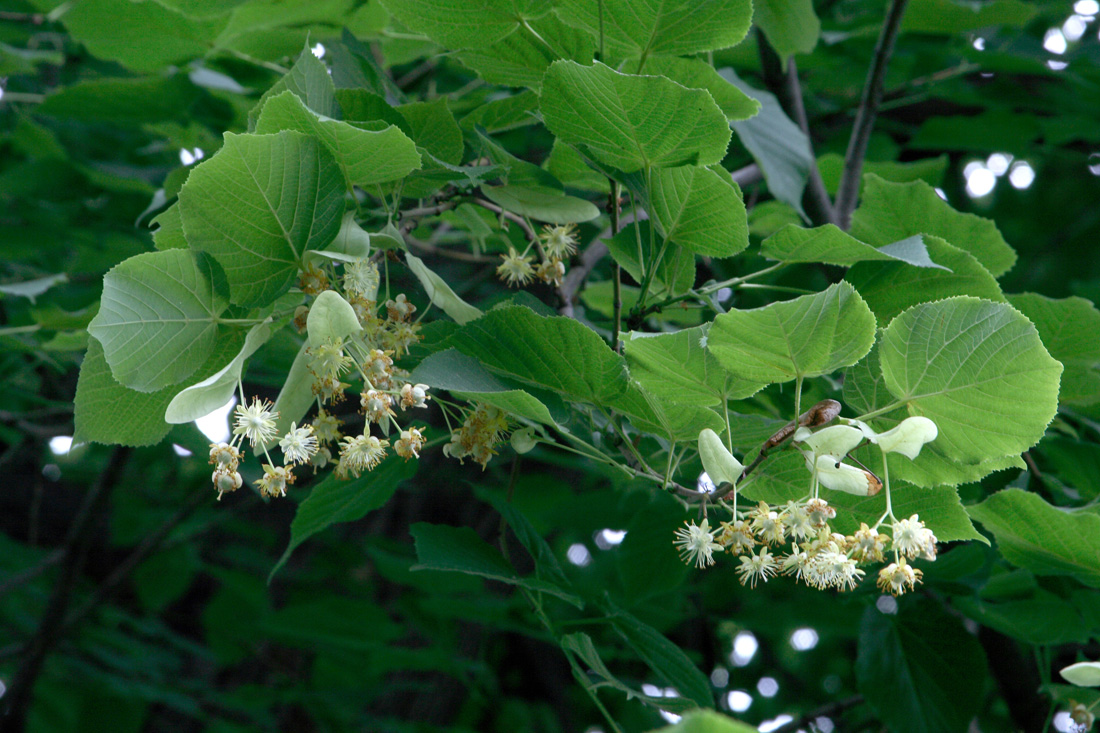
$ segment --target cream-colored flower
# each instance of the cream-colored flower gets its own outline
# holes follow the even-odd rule
[[[705,517],[698,526],[693,520],[675,531],[674,545],[678,547],[682,558],[688,565],[692,564],[701,569],[714,564],[713,552],[724,549],[722,545],[715,541],[713,532],[709,526],[708,521]]]
[[[257,397],[247,407],[238,403],[235,409],[235,426],[233,431],[234,435],[242,435],[249,440],[252,447],[269,442],[276,436],[276,421],[279,412],[272,410],[273,404],[268,400],[262,400]]]
[[[548,256],[563,259],[575,253],[577,248],[576,229],[576,224],[568,224],[564,225],[545,225],[540,236],[545,251]]]
[[[780,570],[781,564],[778,558],[770,554],[769,549],[765,546],[756,554],[750,553],[740,556],[740,566],[737,571],[740,577],[740,583],[754,588],[759,581],[765,582],[770,578],[776,576]]]
[[[309,424],[298,428],[293,421],[289,431],[280,441],[280,448],[284,455],[284,463],[308,463],[318,448],[318,439],[313,433],[313,427]]]
[[[365,434],[354,437],[350,436],[343,438],[341,445],[340,464],[345,472],[349,472],[358,478],[363,470],[370,471],[385,457],[389,441]]]
[[[497,269],[498,277],[510,286],[522,286],[528,284],[533,278],[535,273],[531,263],[533,258],[519,255],[514,248],[510,247],[507,255],[501,255],[502,262]]]

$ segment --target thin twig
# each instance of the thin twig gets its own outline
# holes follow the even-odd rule
[[[837,195],[835,208],[836,224],[846,230],[857,202],[864,159],[883,94],[886,71],[908,0],[893,0],[885,18],[876,46],[847,150]]]
[[[618,353],[622,353],[622,348],[620,337],[622,318],[621,267],[619,263],[615,262],[613,269],[613,322],[612,349]],[[609,179],[610,188],[609,201],[611,234],[613,238],[619,231],[619,187],[616,181]]]
[[[579,262],[567,273],[560,290],[563,300],[563,304],[559,310],[562,315],[573,317],[573,306],[588,276],[598,263],[607,255],[609,250],[603,240],[611,236],[611,229],[609,227],[600,233],[578,257]],[[634,218],[631,213],[620,217],[620,227],[633,222]],[[646,212],[643,210],[638,212],[638,220],[644,220],[648,218]]]
[[[806,136],[809,149],[810,162],[806,192],[804,197],[806,212],[813,224],[820,225],[835,222],[834,209],[817,165],[795,60],[790,58],[785,72],[782,66],[782,61],[768,42],[763,33],[757,33],[763,78],[768,87],[777,97],[782,107]]]
[[[33,566],[4,580],[0,585],[0,597],[13,589],[33,580],[60,562],[64,556],[64,549],[58,548],[44,557]]]
[[[437,65],[437,60],[433,57],[425,61],[415,68],[405,74],[394,82],[399,88],[404,89],[425,75],[434,70]]]
[[[427,254],[439,256],[465,262],[484,264],[489,264],[498,263],[498,258],[486,255],[475,255],[470,253],[454,250],[439,247],[428,242],[417,239],[406,233],[404,237],[406,242],[411,246]]]
[[[730,173],[733,182],[738,184],[738,186],[743,188],[761,181],[763,177],[760,167],[757,164],[753,163]]]
[[[495,204],[483,199],[475,198],[473,202],[517,224],[523,231],[528,240],[534,243],[538,243],[539,239],[536,233],[525,218],[512,212],[506,210]]]
[[[46,18],[42,13],[30,13],[7,11],[0,11],[0,20],[29,23],[35,25],[40,25],[44,23]]]
[[[864,699],[862,695],[856,695],[828,703],[800,717],[774,729],[774,733],[792,733],[800,729],[806,729],[816,718],[824,716],[832,717],[850,708],[862,703]]]
[[[23,660],[13,678],[7,694],[2,699],[6,715],[0,717],[0,729],[5,733],[21,733],[25,728],[36,681],[48,654],[59,639],[72,590],[78,579],[91,543],[93,521],[119,479],[131,452],[128,448],[119,447],[114,450],[103,472],[89,490],[74,519],[66,539],[61,574],[47,604],[36,632],[22,649]]]
[[[402,234],[406,234],[416,228],[419,224],[421,219],[437,215],[451,209],[455,208],[458,202],[453,199],[448,199],[426,206],[414,208],[401,212],[401,220],[398,229]]]

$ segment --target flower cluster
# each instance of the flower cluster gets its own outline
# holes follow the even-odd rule
[[[336,474],[342,477],[357,476],[376,467],[385,457],[392,442],[386,436],[399,432],[392,449],[405,459],[418,458],[425,443],[424,428],[397,424],[398,413],[412,408],[427,408],[429,385],[410,382],[408,372],[394,364],[420,339],[418,323],[412,319],[418,308],[402,293],[377,306],[380,278],[377,266],[366,257],[337,262],[308,263],[300,274],[298,285],[303,294],[315,296],[333,289],[350,306],[361,328],[357,333],[319,338],[312,331],[309,306],[299,306],[292,317],[297,330],[310,333],[311,343],[304,352],[318,411],[311,424],[292,423],[285,435],[278,436],[278,413],[270,401],[255,398],[236,407],[232,441],[211,445],[210,461],[215,467],[212,480],[220,496],[244,485],[239,469],[245,440],[262,459],[263,475],[255,484],[265,497],[286,496],[287,487],[295,482],[294,468],[308,463],[315,472],[336,459]],[[344,401],[351,383],[362,381],[359,404],[366,423],[360,435],[343,435],[341,422],[325,408]],[[283,455],[281,463],[270,456],[275,442]],[[382,436],[370,434],[374,425]]]
[[[712,529],[706,518],[700,523],[690,522],[676,531],[674,543],[687,563],[702,568],[715,564],[715,554],[726,552],[739,558],[737,572],[741,583],[753,587],[779,575],[787,575],[816,589],[853,590],[867,574],[862,565],[884,562],[887,552],[893,552],[894,561],[880,570],[877,583],[885,591],[897,595],[913,589],[921,578],[921,571],[910,566],[907,561],[914,558],[935,559],[937,537],[914,515],[908,519],[895,521],[888,536],[862,522],[857,532],[847,535],[834,531],[828,522],[836,516],[836,510],[821,498],[772,505],[763,502]]]
[[[509,428],[509,421],[506,413],[494,407],[477,402],[476,407],[466,417],[461,428],[452,433],[451,440],[443,449],[444,455],[461,460],[466,457],[470,457],[484,469],[495,453],[494,447],[508,436]]]
[[[535,267],[533,257],[528,254],[529,248],[520,254],[510,245],[507,255],[501,255],[502,262],[497,269],[498,277],[510,286],[524,286],[536,277],[545,283],[557,287],[561,287],[566,271],[566,260],[577,250],[576,227],[574,223],[565,225],[546,225],[539,236],[539,240],[544,256],[543,261]]]
[[[914,460],[924,444],[936,438],[936,425],[924,417],[911,417],[885,433],[876,433],[859,420],[812,431],[805,427],[794,430],[791,440],[804,457],[811,479],[808,497],[775,505],[763,502],[746,511],[720,503],[733,516],[712,529],[706,517],[698,524],[690,522],[676,531],[674,542],[686,563],[702,568],[715,564],[715,553],[727,552],[739,558],[737,572],[742,584],[752,586],[783,574],[817,589],[853,590],[866,577],[865,565],[886,562],[888,552],[893,560],[878,571],[877,586],[895,596],[913,590],[921,580],[922,571],[910,565],[912,559],[936,560],[937,537],[915,514],[904,520],[893,516],[887,472],[885,483],[869,470],[846,462],[848,454],[865,441],[878,445],[884,455],[896,452]],[[851,534],[836,533],[830,523],[837,517],[836,509],[818,495],[820,487],[868,497],[886,488],[886,511],[873,527],[864,522]],[[741,476],[741,466],[713,432],[705,429],[699,436],[699,453],[707,473],[736,486]]]
[[[313,426],[292,423],[289,430],[278,442],[283,455],[283,465],[272,460],[267,446],[276,439],[278,415],[270,401],[255,398],[248,404],[239,404],[235,409],[232,441],[210,444],[209,462],[216,467],[211,479],[220,499],[223,494],[235,491],[244,484],[238,466],[243,456],[243,445],[246,440],[254,451],[259,450],[268,461],[263,464],[264,474],[256,483],[263,496],[271,498],[285,496],[287,485],[294,482],[293,466],[311,462],[318,453],[319,445]]]

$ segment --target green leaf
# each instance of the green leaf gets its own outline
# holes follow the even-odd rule
[[[761,254],[767,258],[784,262],[821,263],[849,267],[859,262],[872,261],[902,262],[918,267],[948,269],[930,259],[923,237],[919,235],[880,247],[874,247],[856,239],[834,225],[830,224],[810,229],[788,224],[761,242]]]
[[[993,602],[988,602],[972,597],[955,597],[952,602],[953,606],[976,622],[1029,644],[1039,645],[1058,644],[1075,642],[1084,643],[1089,638],[1089,630],[1076,608],[1070,603],[1049,592],[1039,591],[1034,598]]]
[[[603,661],[590,636],[582,632],[563,636],[560,641],[562,648],[570,658],[574,653],[587,666],[587,670],[574,666],[574,674],[578,682],[587,689],[593,692],[599,688],[610,687],[625,693],[628,700],[637,699],[650,707],[671,712],[683,712],[697,709],[695,702],[679,697],[652,697],[623,683],[610,672]],[[589,673],[595,674],[600,681],[594,684],[589,678]],[[578,663],[571,659],[575,666]]]
[[[730,399],[743,399],[751,396],[766,385],[736,376],[724,368],[705,346],[710,326],[705,325],[670,333],[654,334],[632,332],[624,341],[624,348],[631,375],[647,390],[660,399],[678,403],[708,406],[721,404]]]
[[[361,130],[345,122],[322,118],[306,107],[299,97],[288,91],[269,99],[262,109],[256,125],[257,134],[271,134],[286,130],[293,130],[318,138],[333,155],[345,176],[348,187],[355,185],[362,187],[399,180],[420,167],[421,159],[414,142],[394,125],[378,131]]]
[[[414,538],[419,565],[413,566],[412,570],[434,570],[466,573],[522,587],[535,592],[552,594],[579,608],[584,604],[577,596],[551,583],[532,578],[519,577],[509,562],[495,549],[479,537],[475,531],[468,527],[457,527],[420,522],[410,526],[410,532]]]
[[[716,317],[708,335],[707,348],[727,370],[742,379],[768,383],[785,382],[801,377],[824,375],[855,363],[869,352],[875,340],[875,318],[858,293],[848,283],[838,283],[821,292],[747,311],[731,311]]]
[[[946,0],[913,0],[902,21],[902,31],[949,35],[1001,25],[1023,27],[1040,11],[1036,6],[1023,0],[994,0],[979,4],[962,4]]]
[[[1090,301],[1077,297],[1053,299],[1034,293],[1007,296],[1009,302],[1033,322],[1046,348],[1064,367],[1059,398],[1061,402],[1079,405],[1090,405],[1100,401],[1100,341],[1096,338],[1100,330],[1100,312]]]
[[[551,390],[573,399],[596,404],[607,404],[626,390],[628,381],[625,363],[621,356],[612,351],[596,333],[569,317],[542,317],[522,306],[508,306],[491,310],[482,317],[463,326],[461,330],[449,338],[445,344],[479,360],[489,369],[529,385]]]
[[[967,297],[958,297],[913,307],[893,320],[883,334],[880,356],[885,386],[897,400],[907,405],[910,414],[930,417],[940,429],[934,445],[951,459],[972,464],[988,459],[1020,453],[1039,441],[1057,409],[1057,392],[1062,366],[1047,353],[1033,325],[1011,306]]]
[[[915,268],[905,263],[893,262],[865,262],[854,265],[845,277],[863,296],[880,322],[887,322],[912,305],[959,295],[968,295],[1004,303],[1004,298],[999,285],[990,273],[973,255],[934,236],[924,235],[923,240],[929,254],[943,268]]]
[[[1013,467],[1024,468],[1024,464],[1019,455],[990,458],[974,464],[964,464],[946,456],[938,442],[934,441],[924,447],[917,459],[910,461],[892,461],[891,476],[921,487],[954,486],[979,480],[992,472]],[[856,365],[845,371],[843,399],[844,404],[858,414],[874,412],[894,403],[894,398],[884,383],[879,356],[880,345],[876,344],[870,353]],[[882,432],[893,428],[910,415],[903,406],[895,410],[869,419],[874,430]],[[881,460],[881,453],[870,446],[855,453],[860,460],[875,462]]]
[[[409,378],[412,383],[424,383],[434,388],[447,390],[464,399],[480,401],[519,416],[547,425],[556,425],[555,421],[544,402],[527,392],[508,385],[488,371],[475,359],[454,349],[447,349],[428,356],[420,362]]]
[[[1080,442],[1068,439],[1049,436],[1042,441],[1040,448],[1042,456],[1053,468],[1052,472],[1057,476],[1059,481],[1074,488],[1083,499],[1091,500],[1100,495],[1100,444],[1092,442]]]
[[[179,389],[175,386],[168,386],[154,392],[139,392],[119,384],[112,376],[101,345],[96,339],[90,339],[80,371],[74,403],[74,442],[78,443],[87,441],[130,446],[157,445],[169,432],[171,427],[165,420],[165,410]],[[212,353],[197,371],[203,376],[216,370],[241,347],[240,331],[234,330],[220,335]]]
[[[100,78],[81,81],[53,92],[35,110],[37,114],[53,116],[57,118],[131,126],[181,119],[185,113],[200,97],[200,91],[182,74],[134,78]]]
[[[75,39],[83,43],[90,53],[102,59],[117,61],[134,70],[151,72],[158,71],[170,64],[183,64],[206,53],[224,22],[216,19],[202,20],[188,17],[155,3],[137,3],[126,0],[91,0],[76,4],[61,14],[60,19]]]
[[[214,263],[205,255],[185,250],[171,250],[137,255],[119,264],[105,275],[100,310],[88,327],[89,333],[103,344],[105,356],[116,379],[127,387],[143,392],[153,392],[186,379],[203,363],[213,350],[218,332],[217,319],[228,306],[225,279]]]
[[[676,689],[681,696],[704,708],[711,708],[714,704],[709,680],[685,654],[680,648],[656,630],[622,609],[613,606],[609,616],[616,630],[657,676]]]
[[[250,329],[239,353],[219,371],[207,378],[179,392],[167,406],[163,417],[167,423],[179,424],[193,421],[210,413],[226,404],[233,395],[240,380],[245,361],[249,358],[272,336],[272,331],[268,320]]]
[[[460,127],[467,132],[480,128],[489,133],[502,132],[537,124],[539,121],[536,113],[538,105],[538,96],[534,91],[527,90],[505,97],[493,99],[478,106],[459,120]],[[541,71],[538,77],[541,81]]]
[[[546,169],[558,179],[564,185],[581,190],[599,193],[607,195],[610,189],[610,185],[606,176],[592,168],[580,154],[571,146],[555,139],[549,158],[545,162]]]
[[[185,249],[189,247],[184,232],[178,202],[173,204],[156,217],[151,220],[150,224],[156,224],[157,228],[153,232],[154,244],[157,250],[178,249]]]
[[[685,88],[663,77],[633,76],[619,73],[601,63],[588,67],[569,61],[555,61],[546,73],[541,94],[541,109],[546,126],[563,142],[584,145],[597,160],[628,173],[649,167],[671,167],[691,164],[708,165],[717,163],[724,157],[730,136],[725,117],[706,91]]]
[[[4,284],[0,284],[0,295],[16,296],[26,298],[34,305],[38,296],[43,294],[58,284],[69,282],[68,277],[64,272],[28,280]]]
[[[987,673],[984,652],[976,637],[967,632],[958,619],[945,613],[936,602],[923,599],[916,603],[903,605],[897,615],[884,614],[869,606],[863,616],[855,670],[858,687],[885,725],[897,733],[933,733],[951,730],[965,730],[981,704]]]
[[[916,514],[936,535],[940,542],[959,541],[986,541],[973,525],[955,487],[942,485],[925,488],[900,484],[894,481],[891,490],[892,508],[896,516],[904,518]],[[836,531],[854,533],[863,522],[872,527],[885,512],[886,506],[884,493],[874,497],[861,497],[839,492],[826,492],[829,504],[837,508]],[[879,462],[864,462],[876,475],[881,476],[881,450]],[[891,469],[891,478],[895,476],[894,468],[907,460],[903,457],[894,456],[889,460],[894,465]]]
[[[671,405],[649,393],[635,381],[631,381],[626,392],[610,403],[611,408],[625,415],[638,428],[646,432],[657,434],[672,442],[685,441],[694,441],[702,429],[709,428],[716,431],[724,431],[724,422],[720,416],[708,408],[680,403]]]
[[[352,335],[357,335],[362,329],[354,309],[343,297],[333,290],[326,290],[319,294],[310,308],[307,318],[307,333],[310,347],[316,348],[328,342],[338,342]]]
[[[308,538],[336,523],[356,521],[387,502],[402,482],[412,477],[416,472],[418,463],[391,458],[357,479],[341,480],[333,473],[316,485],[298,507],[290,528],[291,535],[287,548],[270,573],[268,583],[287,561],[294,550]]]
[[[586,308],[610,320],[614,315],[615,305],[614,281],[610,280],[587,283],[580,297]],[[650,319],[659,322],[688,326],[698,326],[702,318],[702,311],[697,308],[678,307],[674,305],[646,317]],[[628,313],[637,306],[642,291],[639,287],[624,284],[619,288],[622,302],[622,312]]]
[[[733,256],[748,247],[747,216],[740,192],[726,171],[698,166],[652,169],[647,188],[646,203],[659,231],[666,239],[698,254],[721,258]]]
[[[664,241],[657,236],[651,235],[649,219],[627,225],[612,238],[604,240],[613,259],[637,282],[643,281],[643,263],[654,263]],[[696,270],[695,254],[675,244],[669,243],[651,281],[651,293],[657,297],[664,295],[673,296],[685,293],[694,285]],[[644,253],[641,264],[638,259],[640,252]],[[651,236],[654,243],[650,245]]]
[[[118,383],[112,376],[99,340],[91,339],[80,370],[74,403],[74,442],[92,441],[107,444],[134,446],[156,445],[167,435],[171,428],[164,420],[164,410],[172,399],[176,390],[171,385],[154,392],[137,392]]]
[[[229,282],[231,302],[243,305],[265,305],[286,291],[294,281],[305,250],[322,249],[334,239],[340,228],[346,188],[342,172],[331,154],[314,138],[290,131],[271,135],[225,135],[225,144],[215,156],[194,169],[179,194],[184,230],[191,247],[209,252],[222,266]]]
[[[383,4],[402,24],[450,49],[483,48],[497,44],[521,28],[528,21],[546,15],[551,7],[539,0],[478,0],[474,2],[459,0],[384,0]]]
[[[445,281],[425,266],[422,260],[410,254],[406,254],[406,260],[410,268],[417,277],[432,302],[460,325],[476,319],[482,316],[482,312],[475,307],[468,304],[457,295]]]
[[[326,67],[322,61],[314,56],[307,45],[301,52],[292,68],[264,94],[249,113],[250,128],[254,127],[258,116],[269,100],[287,91],[298,97],[305,107],[317,114],[330,118],[337,116],[338,106],[336,101],[334,85]]]
[[[600,213],[597,207],[590,202],[576,197],[566,195],[561,191],[541,186],[525,185],[509,185],[505,186],[484,186],[481,190],[486,197],[506,210],[540,221],[555,224],[564,224],[584,222],[596,218]]]
[[[973,215],[958,212],[937,195],[934,189],[922,181],[906,183],[892,183],[872,174],[864,176],[864,186],[860,207],[853,213],[851,235],[875,246],[894,242],[919,233],[934,235],[971,254],[996,278],[1010,270],[1016,260],[1016,254],[1005,241],[992,221]]]
[[[944,154],[934,158],[928,158],[905,162],[898,162],[890,160],[874,161],[865,161],[864,172],[874,174],[888,181],[900,183],[922,180],[932,186],[940,186],[949,163],[949,156]],[[844,157],[838,153],[826,153],[818,157],[817,164],[827,192],[835,197],[843,171]],[[861,181],[861,192],[864,185]]]
[[[758,729],[735,720],[713,710],[695,710],[685,714],[680,721],[672,725],[657,729],[651,733],[752,733]]]
[[[520,187],[525,186],[544,189],[543,193],[547,195],[564,196],[563,184],[547,171],[531,162],[518,158],[499,144],[483,130],[477,129],[476,134],[484,149],[484,153],[492,162],[505,168],[504,184]]]
[[[1100,587],[1100,557],[1095,550],[1100,544],[1100,516],[1089,510],[1072,511],[1050,505],[1038,495],[1016,489],[1006,489],[994,494],[980,504],[968,508],[970,515],[993,533],[1001,553],[1008,562],[1039,575],[1071,576],[1084,585],[1095,588]]]
[[[711,65],[698,58],[682,58],[670,56],[661,56],[650,59],[645,68],[647,75],[664,76],[686,87],[707,90],[715,102],[729,120],[745,120],[759,113],[761,106],[757,100],[749,96],[720,75]]]
[[[968,153],[1030,149],[1044,133],[1044,126],[1036,116],[1004,107],[995,107],[970,116],[951,115],[927,118],[913,137],[909,139],[907,146],[911,148],[938,151],[964,151]]]
[[[595,40],[589,33],[565,25],[555,14],[551,13],[528,23],[499,42],[472,50],[461,51],[455,55],[458,60],[475,71],[488,83],[537,90],[541,87],[543,75],[551,63],[558,59],[570,59],[586,65],[592,64]]]
[[[755,15],[754,22],[763,32],[781,60],[785,70],[787,66],[787,60],[796,53],[809,54],[814,50],[821,32],[820,22],[814,11],[812,0],[757,0],[754,4]]]
[[[673,590],[680,586],[691,571],[681,559],[672,541],[675,531],[683,526],[682,511],[671,497],[665,494],[657,494],[648,503],[636,508],[626,528],[626,535],[614,554],[618,575],[626,595],[632,604]]]
[[[304,417],[317,399],[312,390],[314,376],[309,368],[311,357],[307,350],[309,345],[308,341],[302,344],[292,363],[286,378],[274,403],[273,408],[279,415],[276,421],[276,437],[264,447],[269,448],[288,432],[292,423],[301,424]]]
[[[443,162],[454,165],[461,163],[464,147],[462,132],[449,108],[446,97],[441,97],[432,101],[408,103],[395,109],[406,120],[409,135],[418,145]]]
[[[536,575],[546,578],[548,582],[570,592],[575,592],[572,584],[567,577],[549,545],[539,532],[531,523],[523,513],[518,510],[514,504],[497,494],[493,505],[509,525],[516,537],[526,549],[534,561]]]
[[[644,59],[658,55],[683,56],[730,47],[742,42],[749,30],[752,14],[751,0],[601,0],[602,4],[581,0],[559,0],[556,11],[566,23],[582,28],[599,38],[602,29],[608,54]]]
[[[809,140],[799,127],[785,113],[774,95],[751,87],[739,79],[732,69],[721,69],[719,74],[761,104],[761,112],[750,119],[730,123],[742,144],[759,165],[769,190],[776,199],[790,205],[805,219],[802,203],[802,198],[813,162]]]

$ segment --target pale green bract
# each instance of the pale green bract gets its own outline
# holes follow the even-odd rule
[[[238,354],[222,369],[213,375],[179,392],[168,405],[164,414],[165,422],[172,424],[180,424],[192,421],[210,413],[226,404],[230,399],[240,381],[245,362],[265,343],[270,339],[273,334],[269,319],[251,328],[247,335],[243,346]]]
[[[341,295],[330,289],[319,294],[311,307],[307,317],[307,330],[310,346],[314,348],[326,343],[338,342],[361,331],[361,326],[354,309]]]

